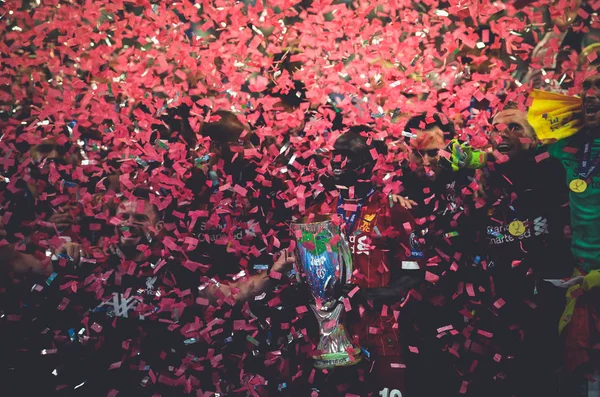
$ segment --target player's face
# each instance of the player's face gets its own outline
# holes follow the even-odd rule
[[[510,109],[498,113],[493,120],[492,145],[495,150],[512,158],[520,152],[531,148],[537,146],[537,140],[530,125],[527,121],[525,112],[517,109]]]
[[[420,179],[432,181],[436,179],[442,170],[439,164],[440,156],[439,152],[445,148],[443,131],[437,126],[428,130],[413,130],[412,132],[416,135],[416,139],[411,139],[410,143],[411,149],[411,162],[417,166],[414,171]]]
[[[119,237],[119,245],[123,248],[135,247],[140,244],[148,242],[148,236],[154,235],[158,226],[158,216],[153,206],[147,200],[142,200],[138,206],[138,201],[126,201],[118,207],[116,214],[117,219],[121,222],[118,226],[117,230]]]
[[[358,179],[356,172],[356,169],[360,167],[360,164],[357,160],[358,156],[352,151],[345,149],[334,148],[332,155],[331,166],[332,168],[333,178],[336,185],[349,186],[354,185]]]
[[[582,85],[582,91],[581,95],[582,101],[582,109],[584,117],[584,124],[589,130],[599,132],[600,134],[600,73],[595,73],[585,79]]]
[[[69,156],[71,148],[70,142],[63,144],[59,144],[56,140],[49,138],[51,139],[46,139],[31,148],[31,156],[33,161],[37,164],[44,164],[52,161],[62,165],[69,164],[72,162]]]

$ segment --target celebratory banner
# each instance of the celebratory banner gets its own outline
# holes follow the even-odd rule
[[[582,125],[581,119],[582,107],[582,103],[581,98],[574,96],[570,96],[536,90],[531,93],[531,104],[528,113],[528,120],[540,141],[545,142],[557,141],[568,137],[578,132]]]

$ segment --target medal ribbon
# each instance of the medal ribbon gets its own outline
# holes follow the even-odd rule
[[[580,165],[580,170],[579,175],[581,179],[585,181],[591,177],[597,170],[600,163],[600,152],[593,164],[590,160],[592,143],[589,139],[585,144],[581,158]]]

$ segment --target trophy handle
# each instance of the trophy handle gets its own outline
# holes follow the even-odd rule
[[[339,263],[342,268],[340,272],[341,274],[341,285],[343,285],[351,283],[352,274],[353,270],[353,266],[352,257],[349,245],[345,235],[342,231],[341,236],[339,243],[339,247],[340,259]]]

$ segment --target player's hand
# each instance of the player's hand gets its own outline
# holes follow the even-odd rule
[[[295,257],[293,253],[289,252],[288,249],[283,249],[279,254],[278,258],[275,261],[270,271],[280,272],[278,273],[287,274],[292,268],[292,266],[295,261]]]
[[[408,209],[412,209],[412,208],[417,206],[418,205],[415,201],[410,199],[407,197],[403,197],[399,195],[391,194],[390,195],[390,200],[393,202],[391,203],[400,204],[403,208]]]
[[[73,267],[75,270],[81,267],[81,259],[89,256],[82,248],[81,244],[69,242],[60,247],[56,252],[56,257],[67,259],[67,264]]]
[[[68,205],[67,206],[61,207],[58,211],[54,213],[48,218],[47,222],[55,225],[57,229],[64,229],[73,225],[77,223],[79,219],[73,215],[72,211],[75,207]]]
[[[48,222],[54,224],[59,229],[65,228],[75,224],[75,221],[70,213],[54,213],[49,219],[48,217]]]

